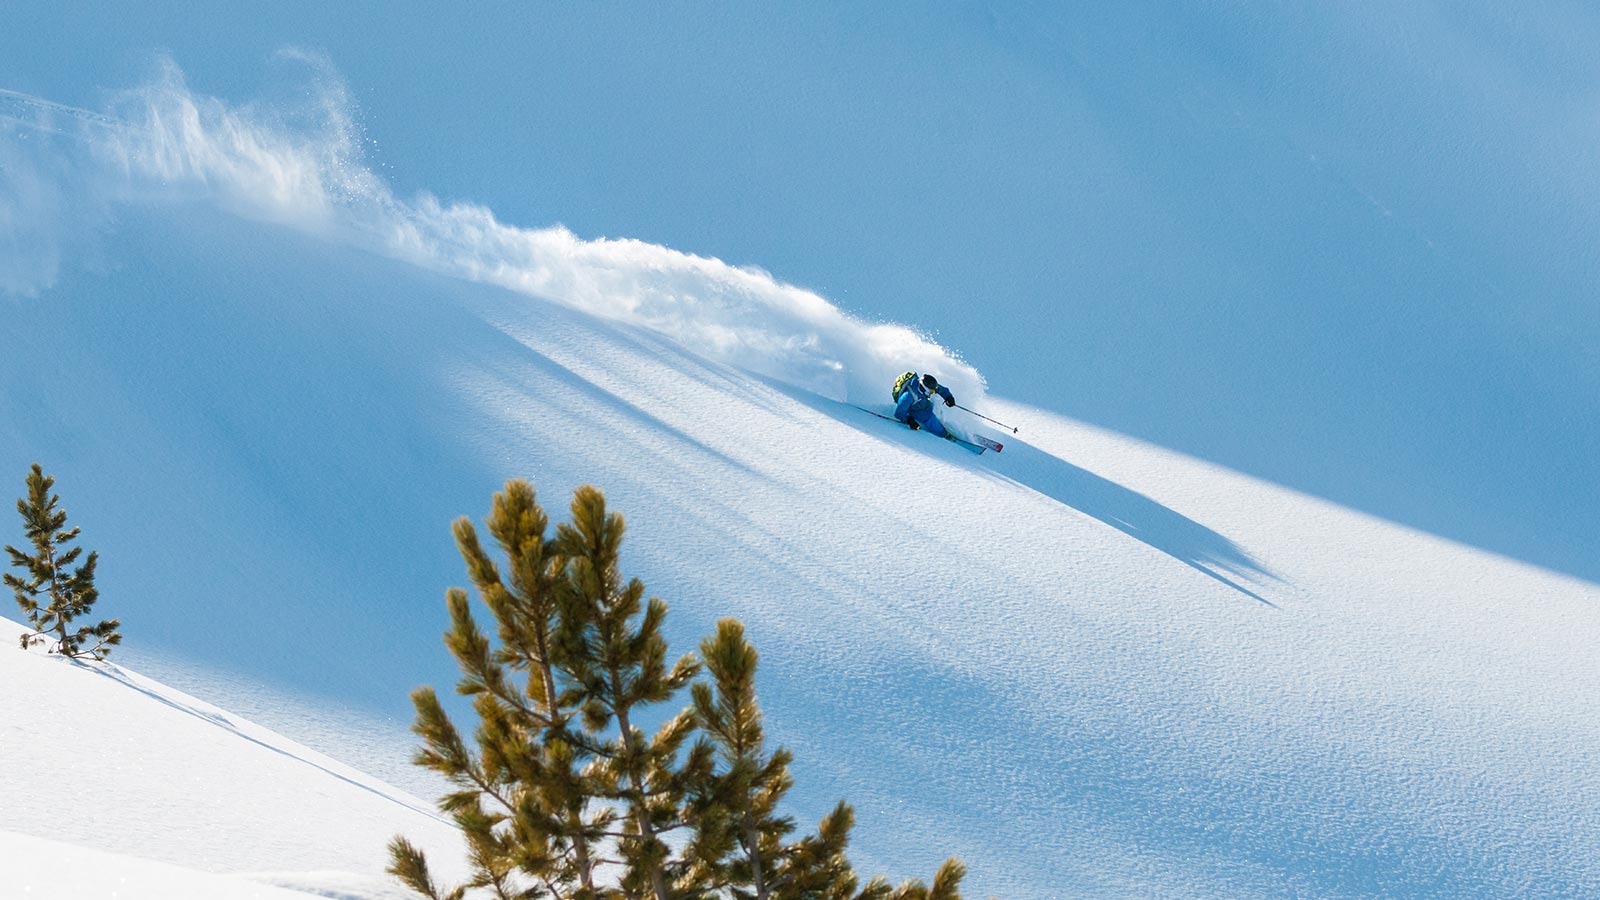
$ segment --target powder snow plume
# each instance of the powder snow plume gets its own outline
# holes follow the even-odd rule
[[[488,207],[424,195],[401,199],[364,161],[362,137],[346,87],[324,59],[296,51],[283,52],[310,73],[310,99],[286,104],[233,105],[192,91],[176,64],[163,60],[151,81],[115,96],[103,114],[9,92],[0,93],[0,291],[29,295],[50,284],[76,228],[123,205],[202,200],[246,217],[305,230],[451,276],[500,286],[661,333],[707,359],[728,363],[828,397],[882,404],[895,375],[907,369],[935,372],[962,397],[981,397],[984,387],[980,373],[910,327],[857,319],[812,291],[781,282],[766,272],[631,239],[583,239],[560,225],[530,229],[501,222]]]

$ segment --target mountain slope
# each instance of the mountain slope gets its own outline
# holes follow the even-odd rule
[[[283,232],[188,208],[137,217],[115,237],[117,270],[67,276],[49,300],[23,308],[32,335],[63,343],[63,372],[46,381],[8,364],[8,398],[40,388],[74,417],[42,422],[8,408],[7,460],[47,459],[88,542],[104,552],[105,608],[128,621],[129,657],[154,670],[186,660],[266,679],[318,702],[350,702],[402,719],[407,688],[452,679],[438,639],[443,587],[462,581],[444,529],[452,513],[478,513],[504,477],[530,475],[556,510],[578,482],[600,483],[631,524],[628,567],[674,606],[673,641],[685,649],[720,615],[744,617],[767,660],[762,688],[777,737],[799,753],[803,820],[845,795],[861,806],[863,860],[908,875],[948,849],[973,862],[973,892],[1018,896],[1581,896],[1596,886],[1596,775],[1581,762],[1596,739],[1596,588],[1393,526],[1033,409],[994,402],[989,411],[1024,428],[1002,455],[979,457],[836,403],[704,360],[650,334],[495,289],[472,287]]]
[[[480,515],[506,477],[530,476],[554,513],[581,482],[598,483],[631,524],[625,564],[672,605],[672,646],[687,650],[722,615],[743,617],[764,657],[761,689],[775,738],[797,751],[797,816],[811,823],[842,795],[860,811],[857,857],[866,869],[926,875],[946,851],[969,860],[971,894],[1016,897],[1586,897],[1600,892],[1600,778],[1586,762],[1599,737],[1600,588],[1390,524],[1037,409],[983,397],[976,373],[956,369],[957,395],[1022,428],[1001,455],[980,456],[883,422],[825,394],[883,406],[897,346],[921,368],[960,365],[914,335],[838,318],[755,273],[639,245],[545,244],[490,221],[457,233],[460,216],[355,190],[355,202],[275,215],[309,196],[283,153],[246,173],[281,175],[266,206],[224,173],[263,146],[224,128],[236,155],[100,197],[93,229],[63,213],[77,247],[11,311],[20,334],[47,352],[0,357],[0,473],[43,461],[102,564],[103,609],[126,620],[127,659],[161,678],[197,667],[267,684],[297,699],[251,715],[296,737],[308,716],[368,729],[319,749],[400,781],[407,689],[454,680],[439,641],[443,589],[464,580],[446,528],[456,514]],[[0,828],[130,852],[101,834],[58,834],[51,816],[4,811]],[[21,757],[34,739],[23,733],[4,758]]]

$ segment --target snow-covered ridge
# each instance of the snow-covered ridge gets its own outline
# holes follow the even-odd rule
[[[525,228],[503,223],[482,206],[421,195],[412,200],[398,198],[364,160],[362,139],[347,92],[329,66],[312,56],[292,54],[310,66],[309,100],[297,108],[231,105],[190,90],[177,66],[166,61],[152,82],[119,94],[105,115],[11,92],[0,96],[0,175],[0,234],[12,230],[19,244],[33,248],[19,260],[0,259],[0,288],[34,291],[53,280],[63,216],[134,200],[202,196],[238,213],[327,235],[449,275],[493,284],[657,331],[699,353],[832,398],[879,401],[885,383],[907,367],[937,372],[963,397],[977,399],[984,387],[978,372],[909,327],[858,320],[812,291],[778,281],[766,272],[631,239],[582,239],[564,227]]]

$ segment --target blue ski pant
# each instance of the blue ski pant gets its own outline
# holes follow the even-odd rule
[[[949,434],[934,412],[929,398],[917,398],[912,391],[908,390],[902,394],[895,411],[895,418],[903,422],[915,422],[918,426],[939,437],[945,437]]]

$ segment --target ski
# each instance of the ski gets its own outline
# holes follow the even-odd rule
[[[981,435],[973,435],[973,442],[978,444],[997,453],[1001,452],[1003,446],[1001,442],[996,441]]]
[[[972,440],[968,440],[954,436],[953,431],[949,440],[962,446],[977,454],[981,455],[986,450],[992,450],[997,453],[1001,452],[1002,444],[980,435],[974,435]],[[893,423],[901,427],[910,428],[906,423],[887,415],[853,404],[849,404],[854,408]]]

